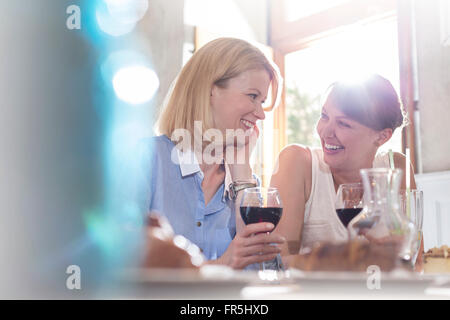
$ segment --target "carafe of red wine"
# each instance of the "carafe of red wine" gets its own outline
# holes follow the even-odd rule
[[[412,249],[414,244],[415,226],[401,213],[399,192],[402,175],[402,169],[374,168],[362,169],[360,172],[362,178],[364,189],[364,207],[360,216],[351,221],[349,228],[354,232],[376,243],[393,245],[397,248],[400,258],[406,261],[411,261],[412,257]]]

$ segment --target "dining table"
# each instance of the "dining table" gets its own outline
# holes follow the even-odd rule
[[[334,272],[312,271],[305,272],[294,268],[276,272],[272,271],[234,270],[228,267],[208,265],[197,269],[129,269],[118,272],[110,286],[104,288],[100,294],[107,298],[117,299],[196,300],[344,300],[439,300],[443,299],[450,300],[450,274],[427,274],[398,269],[388,272],[381,272],[376,279],[373,273],[355,272]]]

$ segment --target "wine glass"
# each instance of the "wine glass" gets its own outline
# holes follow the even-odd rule
[[[336,197],[335,205],[336,213],[344,227],[347,228],[350,222],[360,213],[363,208],[363,197],[364,189],[362,183],[346,183],[339,186]]]
[[[419,252],[422,240],[423,212],[423,192],[424,191],[414,189],[407,191],[403,189],[400,193],[400,210],[403,215],[407,217],[409,221],[413,223],[415,227],[415,232],[409,240],[411,248],[411,264],[414,265],[419,255]]]
[[[265,222],[270,222],[276,227],[281,218],[283,209],[280,197],[277,188],[271,187],[269,188],[259,187],[245,189],[240,206],[240,212],[242,219],[246,225],[254,223]],[[277,257],[273,260],[264,262],[260,264],[260,270],[264,271],[267,270],[273,270],[278,271],[283,268],[281,261]]]

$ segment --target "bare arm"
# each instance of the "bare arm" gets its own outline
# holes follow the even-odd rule
[[[283,214],[279,223],[274,232],[283,236],[287,242],[282,248],[282,255],[297,254],[301,246],[301,238],[304,220],[305,204],[309,196],[311,185],[311,156],[308,150],[298,145],[291,145],[282,150],[279,156],[275,171],[272,176],[270,186],[278,188],[283,206]]]

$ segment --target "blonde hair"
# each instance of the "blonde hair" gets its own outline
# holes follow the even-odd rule
[[[226,87],[228,80],[235,77],[248,70],[263,69],[267,71],[271,80],[273,97],[271,105],[263,110],[267,111],[272,110],[277,104],[281,89],[281,77],[278,69],[258,48],[243,40],[232,38],[220,38],[210,42],[198,50],[185,65],[179,74],[168,93],[156,125],[156,131],[160,134],[167,135],[170,139],[175,129],[181,128],[186,129],[193,135],[194,131],[194,121],[202,121],[203,132],[213,127],[213,120],[210,105],[210,96],[213,86]]]

